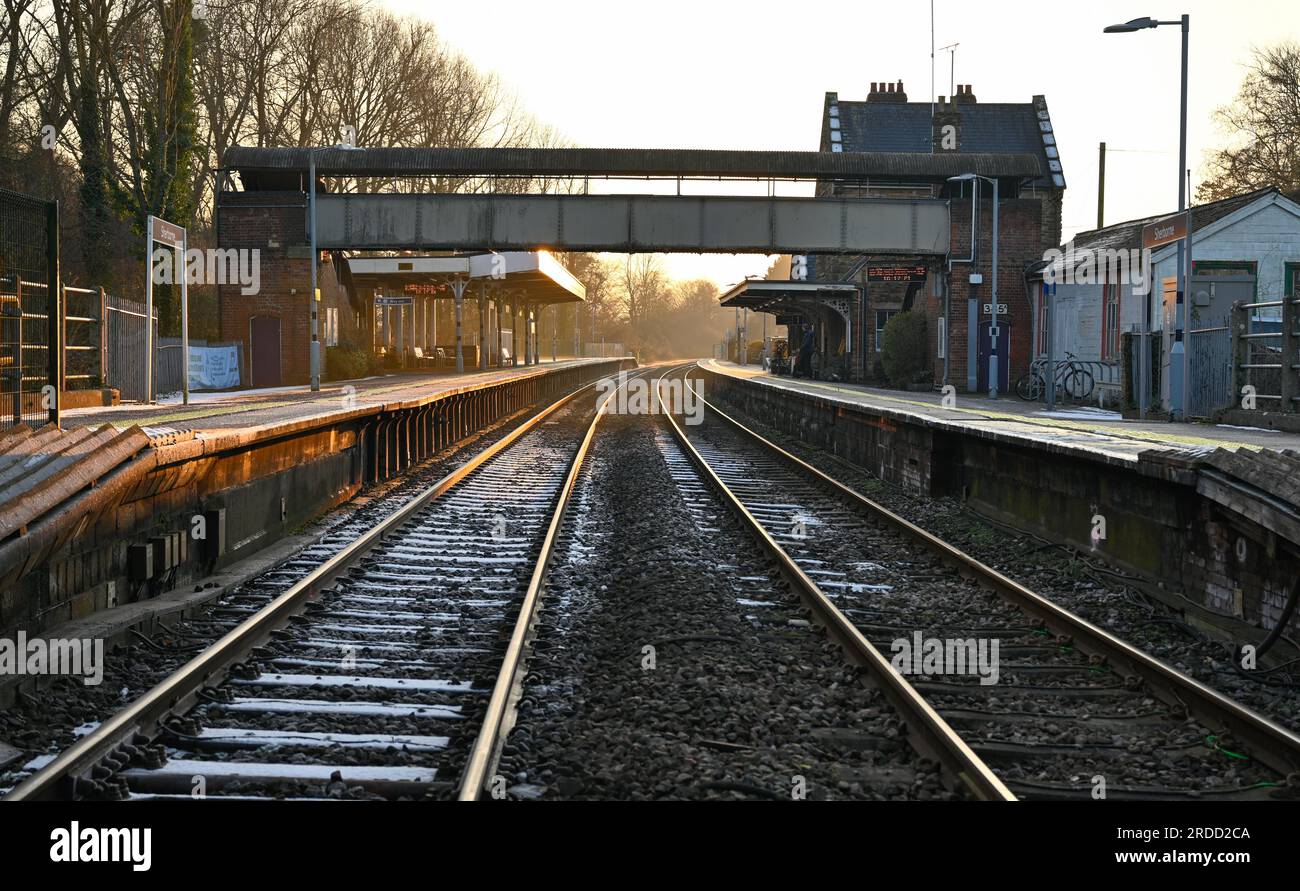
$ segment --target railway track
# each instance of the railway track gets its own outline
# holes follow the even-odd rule
[[[18,785],[7,800],[222,796],[243,798],[479,797],[509,723],[511,692],[523,662],[526,639],[568,496],[603,411],[591,384],[559,400],[423,492],[278,594],[223,608],[243,620],[217,642]]]
[[[981,798],[1256,799],[1300,795],[1300,737],[1064,610],[815,469],[706,402],[705,422],[692,428],[670,417],[673,436],[711,485],[781,564],[785,575],[833,638],[867,671],[905,717],[913,746],[942,763],[953,780]]]
[[[730,516],[658,418],[630,412],[606,421],[574,490],[574,504],[562,527],[515,721],[497,772],[509,780],[508,798],[551,800],[951,800],[935,762],[918,756],[904,741],[897,713],[879,691],[864,686],[840,652],[813,623],[771,559]]]

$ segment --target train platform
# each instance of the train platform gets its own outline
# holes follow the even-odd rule
[[[573,358],[489,371],[467,370],[464,374],[425,372],[398,372],[355,380],[322,383],[320,391],[313,392],[305,385],[239,391],[191,393],[190,405],[182,404],[179,393],[153,404],[125,403],[115,406],[64,410],[63,427],[111,425],[122,430],[138,424],[154,440],[191,433],[202,438],[240,431],[288,428],[342,414],[367,413],[379,408],[401,408],[442,395],[570,367],[608,360]]]
[[[935,428],[954,429],[981,437],[1013,441],[1066,453],[1087,452],[1110,461],[1135,462],[1154,451],[1184,452],[1190,457],[1222,449],[1233,451],[1243,449],[1300,450],[1300,435],[1266,429],[1209,424],[1127,420],[1117,412],[1086,406],[1064,405],[1050,411],[1042,404],[1022,401],[1014,395],[994,400],[986,396],[958,393],[954,407],[943,406],[941,393],[888,390],[855,384],[805,380],[770,374],[759,367],[708,358],[699,364],[710,371],[761,385],[840,401],[885,415]]]

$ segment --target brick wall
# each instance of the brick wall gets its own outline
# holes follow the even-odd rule
[[[218,199],[217,222],[220,248],[260,250],[260,292],[249,295],[241,294],[238,285],[220,285],[218,290],[221,339],[244,342],[245,367],[241,371],[241,380],[247,383],[251,378],[250,318],[268,316],[281,320],[281,384],[299,384],[309,382],[310,346],[308,295],[310,286],[309,250],[306,227],[306,195],[295,192],[221,192]],[[334,279],[322,276],[322,287]]]
[[[999,209],[999,302],[1010,307],[1000,319],[1011,326],[1009,384],[1027,372],[1032,350],[1033,322],[1032,305],[1027,295],[1024,279],[1025,266],[1042,258],[1042,221],[1045,205],[1037,198],[1002,200]],[[982,321],[991,317],[983,312],[983,304],[992,301],[992,203],[986,200],[981,203],[976,264],[955,264],[950,282],[951,312],[948,328],[950,382],[962,391],[966,383],[968,298],[974,297]],[[956,255],[969,251],[971,217],[969,201],[953,200],[951,244]],[[930,297],[918,302],[930,319],[930,331],[937,331],[937,317],[942,314],[942,297]],[[936,384],[942,381],[943,361],[936,358],[934,363]],[[969,285],[969,274],[979,272],[985,278],[981,285]]]

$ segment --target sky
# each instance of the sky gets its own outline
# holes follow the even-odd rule
[[[836,91],[843,100],[864,100],[871,81],[903,81],[910,101],[929,101],[931,94],[931,21],[929,0],[800,0],[796,2],[685,0],[615,3],[586,0],[494,0],[490,4],[420,0],[381,0],[392,11],[432,20],[446,40],[484,70],[495,72],[530,112],[579,147],[614,147],[818,150],[824,92]],[[979,101],[1029,102],[1034,94],[1045,95],[1058,140],[1067,186],[1063,218],[1065,238],[1096,225],[1098,142],[1107,141],[1106,223],[1173,211],[1177,205],[1180,36],[1177,26],[1124,34],[1102,34],[1103,26],[1145,15],[1170,20],[1190,14],[1188,163],[1194,192],[1207,151],[1230,140],[1210,118],[1214,109],[1232,102],[1255,47],[1300,40],[1300,3],[1293,0],[1184,0],[1180,3],[1130,0],[1051,4],[1026,0],[934,0],[934,47],[955,43],[956,83],[970,83]],[[768,267],[763,256],[671,255],[667,271],[677,278],[708,277],[725,286]],[[935,93],[950,94],[950,54],[935,53]],[[617,191],[649,191],[643,184]]]

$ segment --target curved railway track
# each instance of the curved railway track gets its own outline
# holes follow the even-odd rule
[[[786,452],[702,398],[705,423],[689,428],[670,414],[669,423],[676,440],[719,495],[781,565],[783,573],[831,636],[868,672],[906,719],[912,744],[923,754],[938,759],[956,783],[984,799],[1089,798],[1101,787],[1111,799],[1248,799],[1297,796],[1300,778],[1300,737],[1054,604]],[[995,683],[982,683],[974,673],[908,658],[909,648],[924,649],[931,642],[981,642],[994,654]],[[689,368],[671,372],[688,380]]]
[[[222,638],[18,785],[7,800],[219,795],[234,797],[432,797],[476,798],[482,793],[509,723],[511,693],[522,665],[526,638],[570,491],[609,398],[585,408],[595,383],[560,399],[423,492],[277,595],[226,609],[249,614]]]

